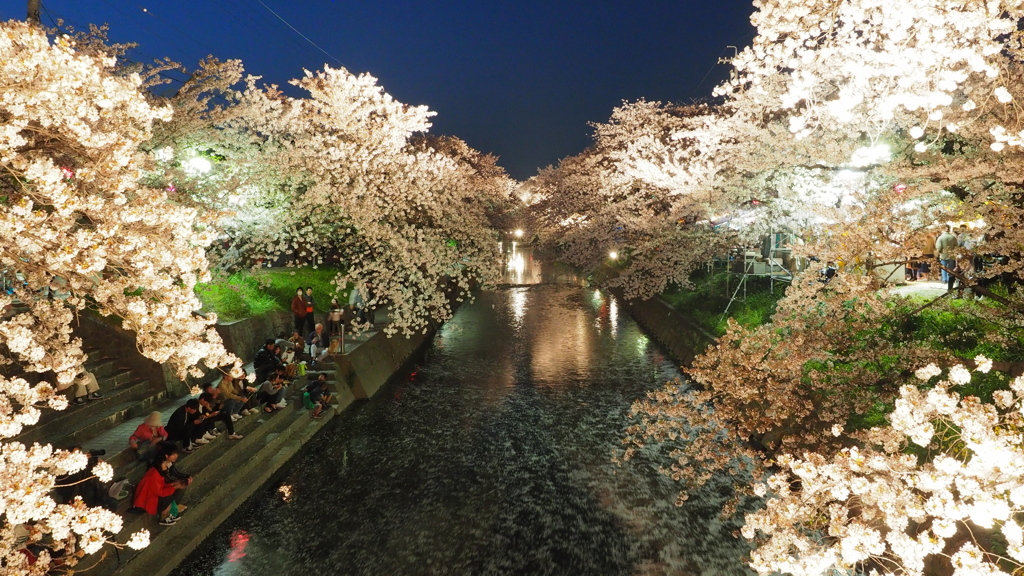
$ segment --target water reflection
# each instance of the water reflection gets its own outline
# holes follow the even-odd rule
[[[648,575],[747,574],[740,561],[747,549],[731,537],[738,526],[717,518],[722,499],[714,482],[682,508],[673,505],[677,487],[657,470],[662,461],[640,458],[621,468],[610,461],[620,444],[630,403],[677,373],[624,314],[620,318],[611,298],[596,302],[592,291],[554,286],[534,286],[483,293],[441,329],[416,375],[391,383],[372,400],[340,415],[293,460],[278,483],[263,488],[176,571],[175,576],[234,575],[310,576],[314,574],[379,575]],[[594,319],[602,318],[603,330],[594,329]],[[279,490],[287,485],[287,502]]]
[[[518,242],[513,241],[508,243],[498,242],[498,251],[503,263],[503,275],[499,283],[503,285],[534,285],[548,283],[578,285],[583,285],[584,280],[567,267],[563,265],[543,260],[536,255],[533,247],[523,245]]]
[[[510,289],[510,299],[513,317],[516,327],[520,327],[524,316],[526,312],[527,288],[523,287],[518,287]]]

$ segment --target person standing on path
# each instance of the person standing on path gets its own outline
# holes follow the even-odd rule
[[[315,306],[315,301],[313,295],[313,287],[307,287],[304,298],[305,300],[305,309],[306,311],[304,329],[301,333],[307,333],[314,330],[316,325],[314,312]]]
[[[957,240],[948,227],[936,240],[935,245],[935,249],[940,261],[942,267],[941,274],[942,282],[947,284],[947,290],[952,290],[954,278],[948,271],[954,270],[956,266],[956,256],[955,251],[958,246]]]
[[[327,329],[329,337],[333,338],[341,335],[342,329],[343,310],[337,298],[332,298],[327,318]]]
[[[305,298],[301,287],[296,289],[296,294],[292,301],[290,306],[293,316],[295,331],[300,334],[304,333],[306,311],[307,307]]]

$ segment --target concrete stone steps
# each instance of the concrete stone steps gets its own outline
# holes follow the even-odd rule
[[[131,496],[121,501],[117,511],[124,519],[124,527],[115,540],[123,543],[135,532],[144,528],[150,530],[152,545],[143,551],[105,547],[103,553],[84,560],[86,567],[99,562],[93,573],[103,576],[166,575],[257,490],[338,412],[354,402],[351,363],[343,357],[333,357],[308,369],[307,376],[299,378],[287,391],[288,407],[271,415],[260,412],[246,417],[235,423],[236,432],[245,436],[240,440],[228,440],[221,424],[221,436],[190,454],[182,454],[178,464],[180,469],[194,476],[194,480],[181,497],[188,509],[175,525],[166,527],[149,515],[129,511],[132,505]],[[82,432],[70,435],[86,448],[107,450],[104,459],[115,467],[115,480],[125,479],[135,486],[146,471],[148,463],[137,462],[127,443],[128,438],[149,412],[155,409],[163,412],[164,420],[189,397],[169,398],[163,390],[149,393],[95,414],[96,422],[79,424]],[[320,373],[326,373],[336,405],[334,410],[327,411],[322,419],[312,419],[302,405],[301,395],[305,384]],[[117,372],[117,364],[101,349],[87,351],[89,364],[96,374],[112,375]],[[367,334],[354,346],[346,345],[347,354],[379,336],[375,332]]]
[[[159,525],[155,518],[145,514],[129,513],[125,514],[125,526],[118,538],[123,543],[136,531],[144,528],[150,530],[152,545],[140,552],[121,550],[119,563],[110,557],[98,568],[98,573],[128,576],[164,576],[205,538],[300,449],[302,445],[326,424],[335,414],[336,410],[328,411],[322,419],[313,420],[299,402],[289,399],[289,405],[278,413],[253,415],[236,423],[236,429],[246,437],[238,441],[219,438],[179,460],[179,467],[195,477],[181,499],[188,509],[176,524],[168,527]],[[145,471],[141,466],[137,468],[140,476]]]
[[[165,391],[154,390],[150,382],[144,379],[132,380],[131,370],[118,370],[104,377],[100,383],[103,397],[89,402],[84,405],[71,405],[64,411],[45,410],[38,424],[25,431],[18,439],[26,443],[38,442],[51,444],[63,448],[91,438],[96,435],[119,424],[135,413],[134,408],[140,409],[152,405],[166,395]]]
[[[97,378],[98,383],[103,386],[103,378],[113,373],[116,369],[116,360],[112,358],[104,357],[97,353],[89,356],[85,364],[86,369],[93,373]]]

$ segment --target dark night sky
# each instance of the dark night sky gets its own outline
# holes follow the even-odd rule
[[[591,130],[587,123],[604,121],[622,100],[682,101],[709,96],[714,85],[729,74],[727,66],[713,66],[727,45],[747,45],[754,35],[748,19],[753,9],[750,0],[686,0],[645,2],[585,0],[562,1],[518,0],[499,2],[467,1],[447,2],[303,0],[261,0],[265,4],[354,73],[369,72],[400,102],[426,105],[438,112],[431,132],[459,136],[477,149],[497,154],[512,176],[522,179],[565,156],[578,153],[589,144]],[[262,75],[267,83],[284,84],[305,69],[339,64],[304,40],[256,0],[43,0],[42,23],[61,18],[79,30],[91,23],[109,23],[111,40],[139,42],[140,46],[131,56],[139,61],[167,55],[191,68],[208,53],[223,59],[241,58],[249,73]],[[0,20],[25,18],[25,0],[1,0]]]

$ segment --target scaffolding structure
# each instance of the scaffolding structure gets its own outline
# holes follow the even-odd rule
[[[742,248],[734,258],[730,258],[729,269],[729,276],[738,275],[740,279],[721,317],[725,318],[733,303],[746,301],[748,279],[752,277],[768,277],[772,292],[776,282],[789,284],[793,281],[794,274],[800,267],[793,259],[791,245],[797,241],[796,236],[790,233],[773,231],[763,238],[760,250]],[[730,284],[727,283],[727,292]]]

